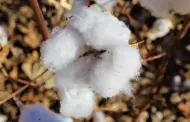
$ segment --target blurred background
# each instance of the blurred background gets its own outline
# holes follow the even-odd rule
[[[137,79],[132,82],[135,91],[133,98],[126,96],[128,95],[121,94],[112,98],[104,99],[97,95],[97,101],[94,111],[102,111],[105,115],[105,121],[108,122],[190,122],[190,31],[189,27],[190,17],[189,15],[182,16],[176,14],[174,18],[175,23],[169,33],[162,37],[150,41],[146,38],[146,34],[153,25],[157,18],[153,17],[149,11],[141,6],[138,2],[138,0],[116,0],[118,1],[117,5],[112,8],[112,13],[126,24],[132,30],[132,36],[130,41],[132,46],[138,47],[140,51],[141,55],[144,60],[141,70],[141,74]],[[8,41],[5,46],[1,46],[0,53],[0,122],[17,122],[20,114],[17,104],[18,100],[26,104],[30,104],[40,102],[55,112],[59,112],[59,98],[56,91],[53,89],[54,85],[53,73],[47,70],[47,69],[40,61],[40,46],[43,40],[39,25],[32,7],[29,0],[0,0],[0,26],[6,28],[8,33]],[[72,0],[38,0],[41,9],[48,28],[50,32],[56,27],[64,27],[66,24],[66,18],[64,18],[64,12],[70,10],[72,7]],[[77,122],[90,122],[94,121],[91,117],[87,119],[74,120]]]

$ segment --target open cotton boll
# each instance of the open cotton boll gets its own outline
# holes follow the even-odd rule
[[[171,20],[167,19],[164,19],[160,18],[162,19],[158,19],[154,22],[153,26],[147,34],[148,39],[153,40],[157,39],[155,38],[159,38],[163,37],[168,34],[171,28],[173,28],[173,24],[172,24]]]
[[[128,45],[131,34],[131,33],[128,27],[121,21],[120,21],[115,17],[110,14],[111,15],[105,15],[105,17],[103,18],[99,18],[94,25],[94,27],[92,28],[87,32],[83,35],[85,39],[87,45],[93,46],[96,49],[103,49],[107,48],[111,46],[126,45]]]
[[[1,46],[5,46],[7,44],[8,38],[8,32],[6,28],[2,26],[0,26],[0,44]]]
[[[169,0],[139,0],[140,4],[144,7],[148,9],[149,9],[153,16],[160,17],[167,17],[169,16],[169,12],[170,8]]]
[[[103,7],[108,10],[111,9],[115,4],[116,6],[117,1],[115,0],[95,0],[96,2],[97,3]]]
[[[57,114],[52,112],[46,108],[41,104],[33,104],[35,105],[28,106],[24,106],[21,111],[21,115],[19,121],[20,122],[66,122],[68,121],[63,121],[64,119],[67,120],[69,119],[62,117],[62,120],[60,116],[59,115],[59,118]]]
[[[56,71],[54,70],[58,70],[66,66],[78,56],[80,55],[80,50],[82,49],[83,45],[83,39],[79,33],[75,30],[71,28],[65,28],[63,29],[58,31],[47,40],[48,41],[43,42],[42,46],[41,47],[41,59],[44,64],[51,70]]]
[[[93,89],[105,98],[114,96],[121,92],[127,87],[124,86],[131,86],[130,81],[130,79],[134,78],[138,73],[139,68],[140,70],[141,64],[141,60],[139,52],[134,48],[122,46],[116,46],[118,47],[113,47],[108,49],[106,52],[101,55],[100,59],[95,62],[92,67],[93,68],[90,73],[90,84]],[[131,91],[131,89],[128,90]]]
[[[91,89],[87,88],[74,87],[71,89],[66,89],[64,95],[62,95],[61,102],[61,106],[60,111],[63,115],[67,116],[71,116],[76,118],[89,117],[91,114],[93,110],[95,97],[93,91]]]

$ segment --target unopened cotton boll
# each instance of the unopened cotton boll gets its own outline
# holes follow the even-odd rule
[[[65,91],[64,95],[61,96],[61,106],[60,111],[63,115],[67,116],[71,116],[77,118],[86,117],[90,116],[93,110],[95,97],[93,91],[91,89],[87,88],[74,87],[70,89],[65,89]]]
[[[6,28],[2,26],[0,26],[0,44],[1,46],[5,46],[7,44],[8,38],[8,32]]]
[[[162,19],[157,19],[154,23],[152,28],[151,28],[147,34],[148,39],[153,40],[157,39],[155,38],[160,38],[165,36],[169,33],[170,29],[174,28],[173,27],[173,25],[171,21],[172,20],[166,19],[160,18]]]
[[[56,71],[54,70],[58,70],[66,66],[72,61],[80,55],[80,50],[82,49],[83,45],[83,39],[79,33],[74,29],[70,28],[65,28],[55,32],[47,41],[43,42],[42,46],[41,47],[41,59],[44,64],[51,70]]]
[[[108,10],[112,8],[112,7],[116,5],[117,1],[115,0],[95,0],[96,2],[97,3],[103,7]]]
[[[139,52],[134,48],[122,46],[116,46],[118,47],[114,47],[110,48],[104,53],[100,56],[100,59],[95,62],[92,67],[93,68],[90,73],[90,84],[92,88],[102,96],[105,97],[105,98],[114,96],[118,94],[119,92],[128,91],[128,94],[132,95],[131,94],[131,89],[127,90],[125,90],[126,87],[124,86],[131,86],[130,79],[134,78],[137,74],[138,76],[138,70],[140,69],[141,65],[141,60]]]
[[[64,117],[62,117],[59,115],[53,112],[52,112],[46,108],[41,104],[33,104],[35,105],[27,106],[23,106],[23,108],[21,110],[21,115],[19,121],[20,122],[72,122],[72,119]]]

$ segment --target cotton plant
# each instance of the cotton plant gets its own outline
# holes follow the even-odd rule
[[[39,103],[37,103],[35,104],[26,106],[22,106],[21,109],[21,115],[19,121],[20,122],[73,122],[73,120],[71,118],[65,117],[62,116],[53,112],[52,112],[46,108],[44,107],[45,106]]]
[[[95,93],[99,93],[102,97],[107,98],[112,97],[119,94],[119,93],[123,92],[129,95],[132,95],[132,87],[130,81],[138,76],[141,65],[141,58],[139,53],[137,49],[129,46],[129,41],[131,32],[127,26],[123,22],[119,20],[107,11],[96,5],[92,6],[85,6],[85,2],[81,0],[74,1],[72,10],[65,15],[68,19],[68,23],[66,27],[53,32],[52,36],[42,44],[41,50],[42,56],[42,62],[51,70],[55,72],[55,85],[58,90],[61,102],[61,106],[60,111],[63,115],[78,118],[86,117],[90,116],[93,110],[95,99]]]
[[[8,31],[5,27],[1,26],[0,27],[0,44],[2,47],[6,45],[8,41]]]

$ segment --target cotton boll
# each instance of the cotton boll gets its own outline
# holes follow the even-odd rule
[[[64,115],[67,116],[71,116],[76,118],[87,117],[91,115],[93,109],[94,103],[94,96],[95,98],[93,91],[87,88],[73,87],[74,88],[65,90],[65,93],[62,97],[60,112]]]
[[[83,46],[83,39],[78,32],[71,28],[64,28],[64,29],[56,31],[49,39],[42,44],[41,49],[41,57],[42,61],[49,69],[54,70],[52,71],[58,70],[64,67],[80,55],[80,51]]]
[[[105,116],[103,112],[95,112],[93,115],[93,122],[105,122],[104,116],[105,118]]]
[[[130,79],[134,78],[138,73],[139,68],[140,70],[141,64],[141,59],[138,51],[134,48],[122,46],[116,46],[118,47],[113,47],[108,49],[108,51],[102,54],[99,60],[98,60],[93,64],[92,68],[93,68],[90,73],[90,84],[93,89],[104,97],[107,98],[107,97],[111,97],[116,95],[120,92],[124,91],[126,84],[127,86],[131,86],[130,83]],[[128,90],[131,91],[131,89]]]
[[[96,23],[95,23],[93,28],[91,28],[88,32],[83,35],[85,39],[87,45],[93,46],[96,49],[103,49],[107,48],[111,46],[125,45],[129,45],[128,44],[130,37],[131,33],[128,27],[121,21],[120,21],[115,17],[111,15],[105,15],[105,17],[103,18],[99,18]]]
[[[47,109],[41,104],[33,104],[35,105],[28,106],[24,106],[21,111],[21,116],[19,120],[19,122],[67,122],[62,120],[66,119],[66,120],[68,119],[64,118],[63,116],[61,120],[59,116],[58,118],[58,115],[52,112]]]
[[[171,20],[167,19],[164,19],[160,18],[162,19],[157,19],[154,23],[152,28],[150,30],[147,35],[150,40],[156,40],[154,39],[159,38],[163,37],[168,34],[171,28],[173,28],[173,24],[172,24]]]
[[[2,26],[0,26],[0,44],[1,46],[5,46],[7,44],[8,38],[8,32],[6,28]]]
[[[190,14],[190,0],[170,0],[170,3],[172,7],[171,9],[173,9],[173,11],[182,15],[189,14]]]
[[[108,10],[111,9],[115,4],[116,6],[117,1],[115,0],[95,0],[96,2],[97,3],[103,7]]]

